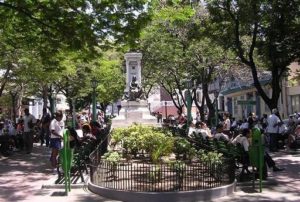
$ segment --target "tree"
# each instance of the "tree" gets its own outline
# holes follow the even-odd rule
[[[280,83],[285,74],[288,70],[288,66],[299,57],[299,45],[300,27],[300,23],[299,19],[300,15],[299,9],[300,5],[300,1],[290,1],[282,0],[274,1],[252,0],[247,1],[227,0],[207,0],[206,5],[210,13],[211,21],[211,28],[210,36],[226,48],[234,50],[241,62],[248,66],[251,70],[255,88],[270,109],[277,108],[278,101],[281,91]],[[272,72],[272,82],[271,80],[272,93],[270,97],[260,84],[257,72],[259,68],[265,68]]]
[[[155,83],[161,85],[171,97],[175,106],[176,106],[179,111],[182,111],[183,107],[187,105],[184,94],[185,86],[185,80],[191,75],[188,75],[189,69],[185,61],[185,56],[189,43],[189,38],[194,27],[192,19],[195,13],[194,10],[189,7],[173,2],[178,6],[165,6],[164,3],[156,5],[157,9],[153,13],[153,20],[149,26],[144,31],[141,38],[141,49],[144,55],[143,60],[144,66],[143,75],[146,75],[145,79],[146,79],[145,83],[152,87],[151,83]],[[172,3],[171,1],[166,4]]]
[[[197,102],[196,95],[196,88],[193,89],[193,100],[204,119],[204,107],[206,104],[209,109],[209,119],[215,115],[215,104],[210,95],[209,86],[217,77],[222,80],[226,75],[224,70],[228,69],[228,63],[231,62],[229,56],[229,52],[226,53],[218,44],[216,44],[206,36],[205,28],[208,20],[208,12],[201,6],[196,6],[192,8],[183,1],[168,1],[159,4],[157,12],[154,15],[152,23],[145,30],[142,35],[141,42],[141,48],[144,55],[143,59],[144,65],[144,74],[146,71],[146,78],[148,82],[156,82],[162,85],[172,98],[178,98],[173,100],[174,105],[181,111],[186,104],[184,92],[186,88],[184,84],[187,78],[197,81],[197,86],[202,85],[203,99],[201,102]]]
[[[132,44],[136,43],[134,39],[138,34],[145,21],[148,19],[147,8],[148,1],[144,0],[132,1],[131,2],[114,0],[108,1],[100,1],[96,0],[84,1],[75,0],[73,1],[31,1],[20,1],[6,0],[0,2],[0,22],[1,26],[0,31],[1,51],[0,55],[3,59],[0,63],[0,68],[4,70],[4,75],[1,81],[0,94],[1,95],[11,73],[13,69],[19,69],[26,68],[27,73],[23,75],[14,73],[15,77],[21,76],[23,81],[26,75],[28,75],[26,84],[39,83],[43,90],[44,103],[46,103],[52,81],[57,80],[57,76],[61,76],[62,69],[60,68],[58,55],[63,52],[78,50],[97,55],[96,46],[107,47],[112,43]],[[24,64],[22,68],[18,64],[21,59]],[[14,54],[14,57],[7,57],[8,53]],[[31,85],[33,91],[37,89],[34,85]],[[32,71],[27,71],[29,67]],[[21,70],[18,73],[25,72]],[[14,52],[18,52],[18,56]],[[24,57],[24,54],[29,57]]]
[[[233,62],[230,52],[225,52],[222,47],[219,46],[212,41],[207,37],[202,36],[200,40],[193,40],[187,51],[186,63],[192,67],[192,79],[196,81],[197,86],[201,86],[202,94],[202,100],[198,102],[196,94],[196,87],[194,90],[194,94],[193,98],[196,106],[197,107],[203,121],[205,116],[204,117],[205,104],[208,108],[208,122],[211,123],[210,119],[215,116],[215,104],[216,99],[212,100],[210,95],[214,92],[214,96],[218,97],[218,94],[221,89],[223,81],[229,76],[230,69]]]
[[[86,0],[84,1],[80,0],[66,1],[62,0],[54,1],[50,0],[36,1],[31,0],[27,1],[22,1],[6,0],[0,2],[0,22],[13,26],[16,32],[22,33],[24,40],[33,43],[42,38],[48,42],[54,50],[66,45],[70,48],[77,49],[87,47],[92,48],[96,45],[105,45],[109,42],[107,37],[109,37],[117,42],[127,42],[134,43],[134,38],[137,37],[140,29],[148,18],[146,6],[148,1],[144,0],[130,1],[108,0]]]
[[[98,68],[94,68],[92,74],[99,82],[96,91],[97,95],[97,99],[100,103],[101,110],[105,113],[108,105],[118,100],[123,95],[125,86],[125,80],[121,67],[123,54],[114,50],[110,50],[105,52],[101,58],[97,60],[95,64],[99,65]]]

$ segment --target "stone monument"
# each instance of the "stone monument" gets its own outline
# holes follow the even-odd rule
[[[134,123],[138,123],[150,125],[156,125],[156,117],[150,115],[149,107],[147,100],[143,99],[142,86],[142,76],[141,72],[142,68],[141,65],[142,53],[125,53],[126,67],[126,87],[124,91],[125,93],[125,99],[121,103],[121,109],[119,115],[113,119],[113,127],[121,127],[130,125]]]
[[[133,78],[135,78],[138,85],[141,86],[142,82],[141,77],[141,65],[142,53],[127,53],[125,54],[126,66],[126,87],[125,92],[129,92],[130,88],[130,84]]]

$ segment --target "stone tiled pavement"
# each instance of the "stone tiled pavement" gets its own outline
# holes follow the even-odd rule
[[[68,196],[64,196],[64,189],[53,188],[49,189],[42,189],[43,184],[44,185],[54,184],[56,177],[50,168],[49,161],[49,156],[50,152],[48,148],[37,145],[34,145],[33,153],[29,155],[21,152],[15,152],[11,157],[4,157],[0,156],[0,201],[37,201],[41,202],[52,201],[94,201],[103,202],[114,201],[94,194],[90,192],[83,186],[72,189]],[[262,193],[259,193],[252,189],[252,185],[249,183],[244,183],[237,186],[237,191],[232,195],[215,200],[212,202],[241,201],[251,202],[262,201],[278,201],[300,202],[300,153],[296,153],[292,154],[283,152],[272,154],[276,162],[280,167],[284,167],[285,171],[276,173],[270,172],[268,180],[264,182],[264,188]]]

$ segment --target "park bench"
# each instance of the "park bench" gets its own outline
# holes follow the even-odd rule
[[[72,177],[77,176],[79,176],[81,180],[81,182],[84,182],[84,178],[83,174],[85,171],[87,175],[88,174],[88,170],[87,166],[89,158],[89,154],[93,151],[96,146],[96,141],[90,140],[88,139],[82,143],[80,147],[74,149],[72,162],[71,165],[71,175]],[[64,175],[59,168],[61,165],[60,161],[57,169],[58,173],[58,177],[57,182],[60,182]]]

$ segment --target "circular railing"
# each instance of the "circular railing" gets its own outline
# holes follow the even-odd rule
[[[175,162],[173,163],[163,163],[155,164],[139,161],[137,160],[129,162],[124,161],[124,162],[113,163],[105,160],[100,160],[97,165],[91,165],[91,176],[90,181],[94,184],[106,188],[119,190],[143,192],[159,192],[182,191],[201,190],[215,188],[233,183],[234,179],[234,163],[229,159],[223,159],[222,161],[217,163],[209,162],[196,162],[185,164]]]

